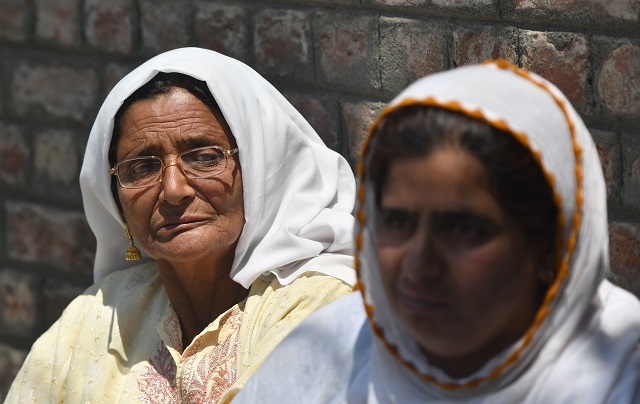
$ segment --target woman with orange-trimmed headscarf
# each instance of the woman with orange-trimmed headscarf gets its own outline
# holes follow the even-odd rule
[[[271,355],[236,400],[250,403],[256,396],[274,402],[423,402],[629,403],[640,401],[640,305],[637,298],[604,279],[609,266],[605,184],[595,147],[587,129],[564,95],[550,82],[500,61],[443,72],[418,80],[399,95],[375,122],[362,152],[355,236],[359,291],[330,304],[304,321]]]

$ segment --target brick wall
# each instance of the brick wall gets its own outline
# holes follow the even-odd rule
[[[35,338],[57,318],[67,303],[91,283],[91,267],[95,242],[84,218],[77,179],[88,132],[100,104],[114,83],[139,63],[164,50],[191,45],[218,50],[248,63],[272,81],[310,121],[328,145],[354,161],[366,129],[380,109],[399,90],[422,75],[489,58],[501,57],[546,76],[564,91],[582,115],[597,142],[608,186],[613,279],[640,295],[640,0],[249,0],[209,1],[187,0],[0,0],[0,400]]]

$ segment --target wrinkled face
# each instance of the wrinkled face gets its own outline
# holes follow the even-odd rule
[[[175,166],[166,167],[163,182],[144,189],[126,189],[118,186],[118,192],[125,220],[135,241],[148,255],[157,260],[165,260],[171,263],[187,262],[209,257],[233,256],[236,242],[242,230],[244,222],[242,184],[240,166],[237,157],[228,159],[226,171],[215,177],[204,179],[189,179]],[[170,92],[150,100],[135,102],[125,114],[121,122],[121,137],[117,146],[117,161],[143,156],[155,155],[163,158],[166,163],[172,162],[179,153],[198,147],[217,145],[226,150],[236,147],[235,141],[222,117],[217,117],[208,106],[186,90],[176,88]]]
[[[425,157],[398,161],[392,164],[386,182],[382,187],[377,236],[377,252],[383,285],[390,304],[404,326],[421,347],[431,362],[452,376],[459,377],[470,374],[521,336],[531,324],[538,306],[536,294],[539,283],[534,257],[521,229],[490,192],[484,168],[476,158],[460,148],[438,148]]]

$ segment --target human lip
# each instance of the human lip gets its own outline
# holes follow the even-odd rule
[[[397,295],[398,303],[408,312],[415,314],[427,314],[443,310],[448,307],[446,300],[436,295],[417,292],[399,291]]]
[[[157,234],[163,236],[168,236],[179,232],[186,231],[199,226],[204,223],[212,220],[208,217],[196,216],[184,216],[177,218],[165,219],[163,220],[155,226]]]

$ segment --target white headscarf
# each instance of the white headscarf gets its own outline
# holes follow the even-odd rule
[[[242,174],[245,224],[237,246],[230,276],[247,289],[262,274],[274,273],[283,285],[289,283],[302,273],[309,270],[323,272],[351,283],[356,279],[352,271],[337,270],[335,265],[315,265],[311,268],[305,265],[309,259],[322,254],[330,261],[337,261],[350,265],[352,252],[353,207],[355,195],[355,183],[351,169],[345,159],[325,146],[311,126],[279,92],[251,68],[238,61],[209,50],[194,48],[185,48],[170,51],[150,59],[125,77],[114,87],[101,107],[89,137],[80,177],[85,213],[97,240],[94,276],[96,283],[111,272],[138,264],[124,260],[124,254],[128,247],[124,226],[111,192],[108,155],[114,124],[114,117],[121,105],[132,93],[150,80],[159,72],[178,72],[206,82],[229,126],[238,146]]]
[[[371,149],[375,148],[375,139],[369,138],[363,149],[363,159],[359,168],[361,188],[358,194],[356,237],[356,266],[367,312],[375,334],[371,355],[369,389],[379,401],[409,402],[436,399],[440,401],[543,402],[604,402],[613,397],[620,402],[630,402],[639,389],[640,359],[638,344],[640,337],[640,304],[634,296],[604,280],[609,264],[606,189],[597,152],[587,128],[565,97],[555,86],[537,75],[520,70],[502,61],[489,64],[464,67],[426,77],[411,85],[396,97],[373,125],[372,137],[377,126],[390,112],[407,105],[436,106],[460,112],[510,133],[529,149],[541,166],[552,187],[559,210],[561,239],[556,247],[562,254],[555,271],[557,277],[547,294],[534,322],[522,338],[490,361],[476,373],[462,379],[454,379],[431,365],[395,315],[383,290],[375,252],[375,201],[373,187],[368,177]]]

